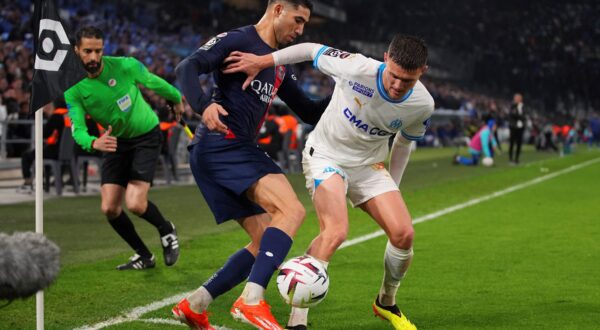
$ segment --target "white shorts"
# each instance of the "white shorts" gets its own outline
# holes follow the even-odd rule
[[[340,175],[344,181],[346,189],[346,193],[353,207],[358,206],[374,197],[390,191],[397,191],[399,190],[383,163],[379,163],[355,167],[345,167],[337,163],[336,161],[319,154],[316,150],[310,155],[311,146],[307,146],[303,152],[303,170],[306,181],[306,186],[313,198],[314,192],[320,183],[335,174]]]

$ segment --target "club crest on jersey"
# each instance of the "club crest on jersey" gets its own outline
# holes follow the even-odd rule
[[[280,65],[276,67],[277,80],[278,79],[282,82],[285,76],[285,67],[281,65]]]
[[[374,89],[356,82],[354,82],[350,81],[349,84],[352,88],[352,90],[360,94],[364,95],[368,97],[373,97],[374,93]]]
[[[379,136],[387,136],[393,134],[380,128],[375,126],[369,125],[369,123],[365,122],[361,119],[359,119],[353,114],[349,108],[345,108],[343,111],[344,115],[352,125],[370,135]]]
[[[391,121],[389,125],[390,128],[397,130],[401,128],[402,126],[402,121],[400,119],[396,119],[392,121]]]
[[[108,80],[108,86],[112,87],[116,86],[117,82],[114,78],[112,78]]]

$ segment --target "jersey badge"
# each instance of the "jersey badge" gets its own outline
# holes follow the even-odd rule
[[[202,46],[199,48],[202,50],[209,50],[223,38],[228,34],[226,32],[219,34],[212,38]]]
[[[399,119],[394,119],[396,120],[391,121],[389,125],[389,127],[396,130],[401,128],[402,126],[402,121]]]
[[[117,104],[121,111],[126,112],[127,112],[131,109],[132,103],[130,96],[127,93],[126,95],[117,100]]]

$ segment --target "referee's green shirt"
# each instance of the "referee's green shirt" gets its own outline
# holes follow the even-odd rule
[[[85,118],[86,113],[90,115],[92,119],[107,129],[110,124],[113,130],[111,135],[124,138],[132,138],[145,134],[159,124],[158,117],[144,99],[137,84],[141,84],[173,103],[181,103],[181,94],[177,89],[161,78],[149,72],[145,66],[135,58],[129,57],[114,57],[103,56],[104,69],[99,76],[93,79],[86,77],[65,92],[65,98],[72,123],[72,133],[75,140],[84,150],[91,151],[91,142],[97,138],[88,134]]]

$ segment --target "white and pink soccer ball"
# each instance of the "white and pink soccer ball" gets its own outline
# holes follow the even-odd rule
[[[295,307],[307,308],[315,306],[324,299],[328,291],[329,281],[328,275],[326,270],[321,263],[312,257],[308,256],[301,256],[290,259],[281,265],[279,274],[277,277],[277,285],[280,293],[286,303]]]
[[[494,161],[492,157],[484,157],[482,161],[482,164],[486,167],[490,167],[494,165]]]

